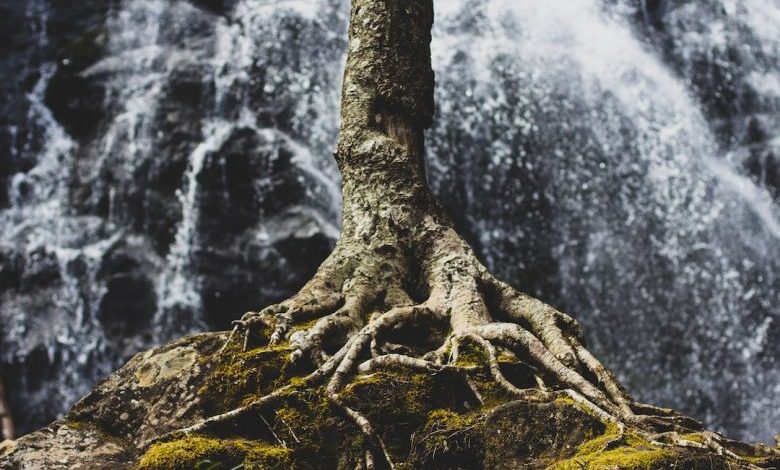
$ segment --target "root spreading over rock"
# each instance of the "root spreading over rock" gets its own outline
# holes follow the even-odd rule
[[[609,438],[603,440],[600,452],[632,440],[646,442],[647,450],[631,454],[638,461],[666,455],[667,448],[700,448],[748,466],[753,465],[732,450],[734,444],[714,433],[703,432],[699,422],[670,410],[635,403],[612,375],[583,345],[582,330],[576,320],[492,277],[452,228],[428,218],[404,241],[395,233],[395,240],[380,241],[374,232],[342,241],[314,278],[294,297],[258,312],[249,312],[238,322],[220,354],[228,355],[258,348],[281,348],[289,357],[290,365],[305,374],[235,408],[163,437],[162,441],[218,432],[266,409],[274,409],[302,389],[318,390],[332,408],[362,433],[364,452],[359,468],[396,468],[396,462],[372,420],[343,396],[351,385],[386,372],[405,370],[417,374],[458,376],[470,396],[466,401],[474,410],[484,406],[488,396],[537,403],[566,399],[609,427]],[[576,458],[595,463],[619,457],[615,454]],[[429,240],[424,245],[412,237],[422,235]],[[479,371],[483,371],[480,387],[474,384]],[[559,468],[575,468],[564,462]],[[510,377],[508,364],[516,369]],[[412,257],[408,247],[416,247]]]
[[[749,466],[718,435],[705,433],[695,442],[683,436],[701,430],[699,423],[673,411],[635,403],[608,370],[585,348],[581,326],[571,317],[493,277],[481,263],[434,200],[426,184],[423,133],[433,120],[433,74],[430,64],[430,32],[433,19],[432,1],[352,0],[349,49],[343,86],[340,138],[335,156],[343,178],[343,231],[335,248],[313,277],[297,294],[279,304],[246,314],[238,320],[223,353],[229,354],[231,343],[238,341],[244,351],[258,346],[290,348],[290,363],[307,374],[262,396],[164,438],[211,432],[285,401],[295,389],[318,390],[331,407],[363,434],[358,468],[396,468],[392,452],[377,430],[376,421],[344,397],[355,380],[397,369],[412,370],[418,374],[459,376],[470,391],[472,407],[484,406],[496,390],[509,399],[545,404],[564,396],[610,427],[609,439],[603,439],[604,451],[632,438],[654,445],[649,454],[633,455],[639,461],[645,461],[666,446],[704,448]],[[512,364],[524,372],[510,376],[502,364]],[[475,385],[474,371],[485,369],[482,386]]]
[[[243,315],[229,335],[203,334],[137,356],[88,395],[65,417],[45,429],[0,446],[0,468],[98,468],[156,470],[227,469],[447,469],[451,468],[532,469],[769,468],[780,464],[780,449],[742,444],[703,430],[699,423],[674,411],[634,402],[613,375],[586,349],[581,326],[571,317],[493,277],[482,264],[435,201],[426,184],[423,131],[433,122],[433,73],[429,64],[433,0],[352,0],[349,48],[343,87],[340,138],[335,156],[343,179],[343,229],[335,249],[297,294],[278,304]]]

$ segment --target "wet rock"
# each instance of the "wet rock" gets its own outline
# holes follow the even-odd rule
[[[40,247],[27,254],[25,261],[25,265],[21,280],[21,284],[27,288],[32,288],[32,286],[45,287],[60,280],[60,268],[56,254],[42,247]]]
[[[152,327],[151,320],[157,309],[156,287],[148,274],[153,271],[154,258],[146,253],[147,247],[136,239],[125,239],[115,245],[105,253],[95,277],[105,286],[96,314],[104,333],[112,343],[118,346],[124,344],[132,349],[119,353],[128,356],[135,352],[132,348],[139,335],[149,336]]]
[[[143,274],[114,274],[106,281],[106,292],[103,296],[99,307],[98,318],[102,324],[106,333],[112,341],[118,342],[136,335],[142,330],[149,327],[149,321],[156,310],[156,298],[152,281]]]
[[[7,395],[8,406],[13,414],[14,410],[25,409],[25,420],[22,424],[29,426],[43,426],[52,421],[51,414],[46,408],[52,397],[57,395],[56,385],[52,383],[52,372],[63,365],[60,357],[50,357],[39,336],[33,333],[29,336],[38,336],[37,341],[30,346],[30,350],[17,352],[14,356],[4,358],[5,363],[2,372],[2,380],[7,390],[15,390],[16,393]],[[18,428],[19,419],[15,420],[16,432],[21,434],[28,431],[24,427]],[[7,354],[8,349],[4,347],[3,351]],[[20,416],[14,413],[14,417]]]
[[[71,135],[80,140],[87,140],[95,135],[98,126],[106,111],[104,105],[106,93],[105,84],[100,76],[85,75],[85,70],[101,58],[108,34],[102,26],[83,34],[71,43],[67,44],[57,53],[58,59],[57,71],[51,78],[44,97],[46,104],[52,111],[56,119],[63,124]]]
[[[128,463],[131,459],[119,440],[110,437],[98,428],[86,424],[75,423],[71,424],[55,424],[36,434],[28,436],[23,440],[4,443],[0,446],[0,469],[36,469],[43,468],[61,470],[113,469],[124,470],[133,468],[132,464]],[[5,455],[13,455],[13,461],[6,461]],[[56,441],[56,448],[50,447]],[[74,459],[73,455],[78,455],[79,459]]]
[[[223,243],[216,243],[202,248],[195,253],[196,267],[202,279],[202,285],[204,313],[209,323],[219,328],[227,328],[233,316],[227,312],[243,312],[260,308],[270,302],[283,300],[279,293],[293,291],[299,288],[314,274],[317,265],[331,252],[334,243],[317,219],[312,217],[308,211],[292,210],[262,224],[272,236],[268,238],[259,238],[253,233],[242,234],[229,238],[222,236]],[[286,226],[288,230],[275,225]],[[265,266],[262,270],[257,266]]]
[[[89,395],[79,402],[66,417],[39,431],[21,438],[3,452],[0,462],[1,469],[25,469],[42,468],[61,469],[86,468],[133,468],[139,445],[156,435],[163,429],[170,429],[182,423],[190,423],[202,416],[197,410],[197,400],[193,393],[196,383],[203,380],[205,370],[198,361],[198,354],[214,353],[224,337],[217,335],[203,335],[185,339],[158,350],[136,355],[127,365],[102,383]],[[56,450],[49,446],[56,445]]]
[[[289,348],[256,348],[243,352],[235,342],[221,352],[227,333],[190,336],[151,351],[138,354],[75,405],[70,412],[47,427],[0,446],[0,470],[97,468],[101,469],[188,470],[207,460],[229,469],[237,465],[255,465],[265,469],[327,468],[352,469],[365,455],[360,432],[327,402],[321,388],[302,387],[224,427],[216,427],[208,434],[183,436],[152,444],[154,438],[248,402],[298,378],[305,372],[288,363]],[[660,470],[676,464],[681,469],[742,468],[736,463],[704,450],[657,446],[631,433],[617,434],[613,423],[601,421],[562,395],[548,402],[513,401],[479,380],[483,371],[471,377],[487,404],[482,406],[463,376],[453,373],[427,374],[401,368],[356,377],[341,394],[345,403],[371,420],[395,461],[407,468],[532,470],[537,469],[610,468]],[[765,467],[774,463],[752,453],[751,462]],[[759,448],[739,445],[740,452],[760,452]]]
[[[66,2],[54,1],[46,26],[49,41],[55,49],[53,55],[56,71],[50,80],[44,96],[45,102],[53,112],[55,118],[77,139],[86,140],[96,135],[97,127],[105,113],[104,105],[105,83],[101,77],[84,75],[85,70],[103,57],[104,49],[109,33],[104,26],[107,15],[114,2],[110,1],[92,5],[82,4],[75,8]]]
[[[275,299],[276,293],[298,289],[313,273],[315,268],[327,255],[332,247],[332,241],[314,213],[305,206],[307,189],[303,172],[293,163],[294,153],[279,135],[269,130],[262,132],[249,128],[239,128],[232,131],[222,147],[206,157],[203,170],[199,176],[198,217],[199,248],[194,253],[194,260],[202,281],[205,316],[216,327],[227,328],[232,317],[224,312],[242,312],[260,308],[264,299]]]
[[[238,0],[191,0],[193,4],[208,11],[213,13],[222,15],[226,14],[234,7]]]
[[[9,247],[0,247],[0,292],[6,290],[17,289],[20,285],[25,262],[22,254]]]

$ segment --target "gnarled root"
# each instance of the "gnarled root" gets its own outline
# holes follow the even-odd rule
[[[244,349],[252,347],[252,339],[259,332],[268,344],[291,343],[293,361],[308,362],[313,370],[303,380],[303,386],[324,385],[328,400],[365,435],[366,455],[361,468],[394,468],[391,456],[369,420],[343,402],[340,393],[354,376],[392,367],[403,367],[435,373],[448,370],[466,375],[476,367],[484,367],[495,384],[508,395],[523,400],[543,401],[562,392],[600,419],[617,424],[620,439],[628,427],[660,445],[704,447],[738,461],[740,457],[726,447],[718,434],[706,433],[702,443],[683,439],[681,435],[702,429],[700,423],[669,410],[635,403],[610,372],[584,346],[581,326],[569,316],[536,299],[523,294],[491,276],[452,229],[428,221],[426,248],[420,266],[412,266],[403,250],[393,244],[369,243],[367,249],[353,250],[343,241],[323,265],[317,275],[292,298],[256,313],[251,311],[235,323],[229,342],[242,333]],[[270,405],[293,388],[290,384],[246,406],[208,419],[196,425],[163,437],[167,439],[190,433],[202,433]],[[534,388],[519,388],[502,371],[498,355],[509,356],[532,370]],[[485,365],[460,365],[457,355],[466,342],[482,351]],[[480,393],[472,386],[476,397]]]

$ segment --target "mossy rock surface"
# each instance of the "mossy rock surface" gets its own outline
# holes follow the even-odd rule
[[[285,384],[298,384],[306,371],[294,368],[288,363],[289,351],[285,346],[242,351],[234,346],[219,354],[227,335],[215,333],[188,337],[135,357],[74,406],[70,413],[46,428],[0,446],[0,469],[137,469],[141,470],[222,469],[355,469],[364,453],[364,438],[350,422],[326,400],[321,388],[292,387],[280,400],[211,435],[197,435],[149,446],[150,440],[169,431],[194,424],[205,417],[240,406]],[[565,397],[547,403],[512,401],[491,385],[486,370],[478,367],[469,376],[477,394],[462,375],[450,372],[428,374],[397,368],[355,377],[340,395],[347,405],[365,415],[373,424],[400,469],[665,469],[738,468],[718,455],[699,450],[657,446],[629,432],[617,440],[614,426],[599,420]],[[464,358],[478,366],[482,358],[475,354]],[[775,463],[753,459],[768,468]]]
[[[233,468],[240,466],[247,470],[252,468],[261,469],[284,469],[288,467],[291,450],[285,447],[268,445],[257,441],[241,439],[221,439],[194,436],[172,442],[164,443],[153,447],[143,455],[138,465],[138,470],[190,470],[198,468]]]

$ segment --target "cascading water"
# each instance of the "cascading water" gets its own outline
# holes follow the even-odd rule
[[[313,30],[302,38],[319,47],[340,36],[331,35],[323,41],[313,39],[324,27],[313,16],[301,23],[296,19],[302,10],[250,1],[235,5],[238,22],[206,12],[187,2],[137,0],[111,3],[97,29],[75,32],[77,47],[65,47],[42,59],[36,81],[26,98],[30,116],[16,127],[29,130],[26,139],[8,152],[11,159],[31,161],[29,167],[10,176],[8,205],[0,214],[2,253],[2,349],[3,375],[21,432],[41,425],[68,407],[132,353],[211,326],[225,326],[238,312],[282,298],[316,267],[304,266],[324,257],[337,234],[339,195],[333,165],[315,158],[310,146],[331,147],[337,123],[330,119],[338,100],[338,72],[325,67],[340,60],[342,47],[332,48],[334,55],[303,69],[285,61],[306,51],[277,56],[286,44],[278,40],[304,29]],[[60,11],[43,0],[29,3],[28,25],[36,26],[34,52],[49,46],[48,29],[76,11]],[[97,100],[101,113],[89,129],[81,120]],[[262,71],[269,79],[260,95],[253,91]],[[68,96],[64,101],[48,94],[53,89]],[[262,262],[279,268],[257,269]],[[242,154],[225,161],[231,151]],[[230,296],[219,301],[222,289]],[[276,196],[278,189],[291,194]],[[236,270],[241,280],[230,278]],[[89,90],[94,96],[79,96]]]
[[[25,397],[34,407],[43,402],[72,402],[89,389],[88,383],[96,380],[110,370],[94,370],[92,353],[99,339],[85,325],[90,312],[89,294],[95,294],[99,287],[89,282],[94,276],[94,262],[105,244],[89,240],[98,222],[92,218],[70,219],[65,216],[68,210],[66,203],[68,168],[62,164],[72,158],[76,144],[58,123],[44,103],[44,94],[56,68],[56,64],[44,63],[38,66],[38,78],[26,97],[29,105],[25,120],[27,135],[20,153],[37,150],[33,139],[38,137],[45,142],[37,153],[37,164],[28,171],[14,174],[8,186],[10,207],[0,214],[4,247],[16,244],[13,262],[26,271],[26,276],[18,280],[41,289],[41,295],[46,296],[48,311],[37,317],[24,314],[36,308],[38,300],[19,296],[3,297],[3,332],[7,338],[25,338],[10,348],[5,343],[2,352],[4,362],[34,356],[54,365],[68,364],[69,374],[47,371],[40,376],[49,382],[43,392],[36,382],[37,377],[19,376],[19,386],[29,394]],[[32,38],[40,48],[50,43],[45,26],[47,19],[45,5],[41,2],[29,2],[27,13],[33,34]],[[81,279],[68,276],[58,279],[60,273],[66,273],[80,269],[84,274]],[[54,281],[59,285],[53,289],[47,289]]]
[[[680,408],[737,437],[768,440],[777,429],[780,389],[778,366],[780,242],[778,136],[780,109],[780,38],[769,20],[780,15],[780,4],[755,0],[692,2],[609,0],[510,1],[438,0],[433,49],[437,83],[437,122],[428,134],[430,180],[436,192],[489,267],[517,286],[567,310],[584,322],[593,347],[639,398]],[[25,25],[32,32],[15,60],[29,63],[29,75],[4,89],[19,109],[2,131],[7,148],[7,205],[0,207],[0,334],[2,374],[21,429],[27,431],[53,417],[134,352],[204,328],[223,328],[246,310],[284,298],[305,281],[332,246],[338,232],[339,183],[332,157],[338,123],[338,97],[345,44],[348,1],[177,0],[124,0],[93,6],[61,6],[41,0],[27,1]]]

